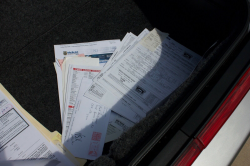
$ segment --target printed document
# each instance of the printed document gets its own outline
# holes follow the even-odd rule
[[[106,40],[104,41],[100,41],[84,43],[69,44],[55,45],[54,44],[55,59],[56,65],[55,65],[57,77],[58,86],[59,100],[61,116],[61,118],[62,122],[64,118],[63,115],[63,104],[62,75],[62,70],[61,68],[64,61],[66,57],[71,57],[80,56],[78,57],[86,56],[90,57],[92,56],[100,58],[100,64],[104,65],[112,54],[120,44],[120,40]]]
[[[116,63],[125,53],[129,51],[144,37],[149,33],[148,29],[144,29],[139,35],[138,37],[134,35],[131,33],[126,34],[126,35],[122,41],[120,47],[118,47],[116,51],[113,54],[111,58],[107,63],[99,74],[94,79],[95,82],[99,76],[100,77]]]
[[[63,131],[63,135],[64,139],[63,142],[66,147],[70,150],[72,154],[80,158],[84,158],[93,160],[98,157],[102,154],[103,146],[106,141],[111,141],[119,137],[122,133],[122,131],[113,126],[108,129],[110,110],[106,107],[99,104],[90,99],[83,96],[84,93],[92,83],[92,79],[100,72],[101,67],[93,66],[92,67],[75,65],[71,65],[68,67],[74,71],[78,71],[74,74],[80,81],[80,89],[72,91],[78,92],[76,102],[74,102],[74,107],[68,129],[68,133]],[[95,133],[100,136],[100,139],[94,140],[90,137]],[[107,131],[108,133],[108,139],[106,135]],[[112,129],[112,135],[110,132]],[[90,151],[91,147],[93,149]]]
[[[91,103],[88,98],[83,98],[79,108],[79,115],[85,115],[78,119],[78,120],[82,119],[80,120],[82,121],[76,121],[77,119],[74,119],[74,130],[77,131],[70,135],[69,139],[67,139],[64,143],[65,146],[74,156],[87,159],[94,160],[100,156],[102,155],[103,148],[109,120],[110,111],[108,108],[101,105],[93,101]]]
[[[186,80],[199,62],[201,57],[172,39],[166,34],[154,29],[116,63],[104,74],[94,82],[85,94],[85,96],[90,98],[97,102],[105,105],[112,110],[134,122],[134,119],[131,119],[131,116],[126,115],[126,111],[131,110],[141,117],[145,117],[147,113],[155,107],[179,86],[182,82]]]
[[[68,118],[68,112],[70,115],[72,111],[71,110],[72,108],[68,105],[67,101],[69,100],[71,89],[72,88],[71,86],[72,80],[74,83],[77,79],[77,76],[74,80],[72,77],[73,76],[68,74],[69,69],[69,65],[73,64],[78,65],[95,66],[99,66],[99,59],[97,58],[76,57],[68,57],[70,58],[66,58],[62,65],[62,74],[63,72],[62,79],[62,92],[63,98],[62,102],[63,108],[62,106],[63,119],[62,123],[64,123],[64,120]],[[79,84],[76,83],[75,87],[79,87]],[[70,80],[70,85],[68,85],[68,80]],[[70,109],[69,113],[68,110],[68,109]],[[68,95],[67,93],[68,91]]]
[[[100,66],[86,66],[83,68],[79,65],[69,65],[68,70],[69,71],[68,73],[67,80],[68,78],[67,85],[67,89],[65,93],[65,104],[64,108],[65,113],[65,117],[63,125],[62,140],[65,141],[65,138],[67,134],[69,125],[71,120],[73,111],[78,94],[80,87],[83,86],[85,87],[87,85],[88,87],[90,83],[91,85],[92,80],[95,76],[95,75],[101,71],[102,67]],[[92,60],[96,59],[97,60],[99,59],[97,58],[88,58],[86,59]]]
[[[92,42],[82,43],[70,44],[54,45],[55,56],[55,60],[58,66],[60,67],[63,62],[64,58],[68,57],[83,56],[81,55],[88,56],[93,56],[100,55],[104,55],[102,59],[102,60],[107,61],[112,53],[113,53],[120,44],[120,40],[119,39],[117,40],[108,40]]]
[[[72,116],[67,134],[63,143],[67,149],[69,149],[72,154],[77,157],[82,158],[93,160],[101,156],[103,149],[107,128],[109,123],[110,111],[108,108],[83,96],[81,100],[77,100]],[[93,67],[90,69],[86,67],[72,66],[73,69],[77,69],[83,71],[83,75],[82,77],[81,84],[78,96],[80,96],[80,93],[85,91],[92,82],[93,76],[99,72],[97,67]]]
[[[122,133],[126,132],[129,128],[133,127],[135,123],[132,122],[123,117],[116,113],[112,111],[111,112],[109,122],[105,139],[105,143],[116,140],[117,139],[121,136]]]
[[[93,77],[95,77],[100,71],[101,67],[91,66],[93,67],[74,65],[70,65],[70,69],[74,72],[74,78],[71,80],[74,80],[74,85],[69,87],[71,87],[71,93],[73,93],[70,99],[69,107],[73,107],[72,108],[71,116],[68,116],[69,120],[69,123],[65,124],[64,123],[63,132],[63,141],[68,140],[73,136],[80,131],[82,127],[81,126],[85,124],[83,123],[82,118],[85,114],[84,109],[83,110],[79,110],[80,105],[83,105],[82,108],[86,108],[90,105],[93,101],[84,97],[85,92],[91,84],[92,82]],[[113,112],[112,112],[110,117],[109,122],[108,132],[105,139],[105,142],[113,141],[113,140],[118,138],[123,132],[134,125],[134,123]],[[67,128],[68,126],[69,131],[64,132]],[[104,122],[108,124],[108,121]],[[84,100],[85,102],[82,101]],[[107,124],[102,124],[105,125]]]
[[[49,159],[58,159],[61,163],[57,165],[74,165],[59,151],[57,149],[53,143],[48,141],[35,127],[19,110],[5,95],[0,89],[0,161],[17,160],[26,160]]]

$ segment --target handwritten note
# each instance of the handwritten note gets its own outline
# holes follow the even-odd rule
[[[77,66],[78,69],[81,69],[83,76],[79,81],[79,89],[74,103],[74,107],[69,125],[68,131],[63,142],[66,147],[73,155],[77,157],[82,158],[93,160],[100,156],[102,153],[104,143],[108,125],[109,122],[110,110],[106,107],[83,96],[83,95],[90,85],[91,85],[93,77],[94,77],[100,72],[99,68],[94,66],[90,67],[82,66]],[[74,68],[75,66],[71,66]]]
[[[74,156],[87,159],[94,160],[98,157],[101,156],[105,139],[106,134],[109,121],[110,111],[108,108],[101,105],[83,96],[81,103],[75,107],[78,107],[75,109],[71,124],[69,128],[67,140],[66,138],[64,144]]]

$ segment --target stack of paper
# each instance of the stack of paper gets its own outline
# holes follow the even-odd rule
[[[55,53],[55,67],[57,74],[60,105],[63,130],[62,136],[62,140],[64,144],[74,156],[87,159],[94,160],[102,154],[103,147],[105,142],[112,141],[117,138],[125,131],[146,116],[148,112],[156,107],[184,81],[187,79],[198,63],[201,57],[172,39],[167,34],[155,29],[149,32],[146,28],[137,36],[131,33],[127,33],[123,40],[110,40],[86,43],[59,45],[54,45]]]
[[[70,152],[62,145],[59,132],[55,132],[51,133],[22,108],[0,83],[0,150],[0,165],[47,165],[68,166],[81,165],[85,163],[85,161],[78,162]]]

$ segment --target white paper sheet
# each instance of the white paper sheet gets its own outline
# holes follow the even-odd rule
[[[68,136],[65,141],[64,144],[70,151],[74,156],[87,159],[94,160],[100,156],[101,156],[103,149],[106,134],[109,120],[110,112],[108,108],[101,105],[85,97],[83,97],[81,101],[76,103],[71,122],[68,132]],[[82,80],[82,84],[87,84],[88,80],[86,82]],[[81,88],[85,88],[82,85]]]
[[[109,124],[107,130],[106,136],[105,139],[105,143],[110,142],[119,138],[123,132],[123,131],[119,129],[111,124]]]
[[[91,85],[93,77],[95,77],[100,71],[101,67],[91,67],[75,65],[70,65],[69,69],[70,68],[77,69],[77,73],[74,74],[78,81],[77,85],[77,89],[72,87],[71,89],[73,92],[75,97],[70,97],[72,101],[71,102],[71,107],[75,107],[73,110],[71,118],[73,120],[68,124],[67,124],[69,128],[69,132],[65,132],[63,129],[63,141],[71,138],[69,137],[75,134],[73,133],[78,133],[80,129],[78,128],[82,126],[82,117],[84,116],[84,112],[81,112],[81,110],[76,110],[80,107],[79,105],[82,101],[83,95],[90,85]],[[108,122],[110,123],[114,123],[113,126],[109,125],[108,128],[107,134],[105,138],[105,142],[107,142],[112,141],[116,139],[124,132],[123,128],[117,129],[117,123],[120,122],[127,126],[127,128],[132,126],[131,123],[133,122],[128,122],[129,124],[127,125],[125,118],[123,118],[119,115],[115,113],[111,112],[111,121]],[[89,100],[90,103],[94,101],[90,100]],[[76,102],[78,104],[75,106]],[[64,123],[64,128],[66,128]],[[87,69],[92,69],[90,70]],[[81,82],[80,84],[78,83]],[[77,98],[76,96],[77,93]]]
[[[120,40],[107,40],[103,41],[100,41],[84,43],[69,44],[55,45],[54,46],[55,57],[56,67],[55,67],[57,72],[58,88],[59,97],[60,105],[61,119],[63,120],[64,119],[62,110],[63,108],[63,92],[62,87],[63,89],[62,82],[62,75],[61,66],[63,63],[65,58],[68,57],[80,56],[85,55],[83,56],[96,55],[105,55],[107,59],[107,57],[112,55],[112,54],[120,44]],[[101,59],[100,63],[102,63],[106,61],[106,59]]]
[[[137,38],[135,35],[128,33],[124,38],[121,43],[121,44],[120,48],[117,49],[112,56],[112,57],[104,67],[100,73],[94,79],[94,81],[97,81],[98,77],[102,76],[105,72],[111,68],[117,61],[121,59],[121,58],[125,53],[129,51],[144,37],[149,33],[148,29],[144,29],[139,35]]]
[[[65,94],[65,117],[63,125],[62,140],[64,142],[67,135],[68,129],[72,116],[72,115],[76,101],[78,95],[79,89],[87,84],[87,85],[86,89],[92,81],[96,74],[100,72],[102,68],[101,66],[85,66],[83,69],[82,66],[76,65],[69,65],[68,70],[68,79],[67,90]],[[91,58],[91,60],[95,59],[97,58]],[[90,83],[87,82],[89,81]]]
[[[99,86],[98,82],[97,82],[99,78],[115,64],[125,53],[129,51],[143,38],[149,33],[148,29],[144,29],[139,35],[138,37],[137,37],[131,33],[127,33],[125,37],[124,37],[120,46],[113,54],[112,57],[104,67],[99,74],[95,77],[93,81],[94,81],[97,83],[94,85]],[[119,114],[128,118],[135,123],[140,121],[144,116],[141,116],[134,112],[128,107],[125,111],[124,108],[119,110],[118,112]],[[126,105],[126,101],[125,103],[122,99],[121,101],[118,101],[124,105]],[[119,107],[119,105],[115,99],[113,102],[116,103],[117,107]],[[113,95],[111,92],[109,95]],[[111,103],[112,101],[112,97],[110,101]],[[112,140],[108,138],[106,138],[109,140]],[[115,137],[116,136],[112,137],[115,138]],[[109,93],[108,91],[107,93]]]
[[[126,40],[124,42],[122,49],[120,50],[119,51],[116,57],[112,59],[111,63],[112,62],[113,63],[109,66],[113,66],[118,60],[120,60],[123,55],[129,51],[143,38],[149,33],[148,29],[144,29],[139,35],[140,36],[135,36],[134,34],[130,34],[129,38]]]
[[[73,165],[61,152],[57,150],[55,146],[44,137],[32,124],[26,117],[22,116],[22,114],[6,96],[0,90],[0,161],[17,160],[34,160],[43,158],[46,159],[56,159],[60,161],[62,165]]]
[[[112,111],[111,112],[109,122],[109,123],[105,140],[105,143],[108,142],[115,140],[119,138],[123,132],[126,132],[129,128],[133,127],[135,123],[132,122],[123,117],[116,113]]]
[[[115,127],[123,132],[126,132],[127,130],[135,125],[136,124],[118,114],[112,111],[110,117],[109,124],[113,125]]]
[[[101,77],[95,82],[93,84],[85,94],[85,96],[105,105],[114,111],[134,122],[134,120],[121,112],[123,111],[127,112],[128,107],[141,117],[145,117],[148,112],[152,109],[177,88],[182,82],[186,80],[198,63],[201,57],[190,50],[186,48],[167,36],[169,36],[157,30],[153,30],[115,64]]]
[[[128,119],[135,123],[138,123],[142,118],[146,117],[146,114],[139,114],[132,109],[131,106],[127,101],[122,98],[119,98],[109,91],[102,86],[100,84],[95,82],[95,83],[92,84],[90,88],[85,94],[85,96],[91,99],[108,107],[108,105],[112,107],[109,108],[115,112]]]
[[[69,70],[69,66],[72,64],[78,65],[93,66],[99,66],[99,58],[95,58],[79,57],[72,57],[70,58],[66,58],[62,66],[62,74],[63,72],[62,79],[62,89],[63,103],[63,107],[62,112],[64,117],[63,122],[63,124],[68,122],[64,122],[64,120],[67,120],[71,113],[73,109],[71,105],[69,105],[67,101],[69,101],[71,96],[70,97],[71,89],[73,88],[71,85],[73,80],[73,82],[75,82],[76,85],[73,86],[79,86],[77,87],[81,86],[74,81],[78,81],[77,80],[77,77],[73,79],[72,76],[74,75],[70,75],[68,72]],[[68,81],[68,80],[70,80],[69,84]],[[71,111],[67,111],[70,109]]]
[[[120,44],[120,40],[118,39],[114,40],[108,40],[91,42],[81,43],[70,44],[54,45],[55,56],[55,60],[57,63],[59,67],[60,65],[61,64],[57,61],[63,60],[65,57],[69,57],[76,56],[80,54],[89,55],[102,54],[113,53]]]
[[[106,70],[104,69],[111,65],[116,58],[117,55],[119,54],[120,50],[124,48],[124,44],[127,39],[128,41],[128,38],[132,35],[129,33],[127,33],[122,40],[120,44],[117,48],[113,53],[109,60],[109,62],[108,60],[106,64],[105,64],[103,69],[101,70]]]
[[[61,69],[56,63],[56,62],[53,63],[54,65],[57,77],[58,90],[59,102],[60,110],[61,120],[62,125],[63,123],[64,114],[63,111],[63,104],[62,100],[63,101],[62,86],[62,74]]]

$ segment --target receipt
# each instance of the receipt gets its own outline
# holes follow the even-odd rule
[[[71,99],[71,89],[78,86],[79,86],[79,80],[77,85],[77,77],[76,76],[73,80],[72,76],[76,71],[73,73],[68,73],[68,71],[72,71],[73,70],[69,70],[69,65],[73,64],[77,65],[78,64],[90,66],[99,66],[99,59],[97,58],[78,57],[77,57],[68,57],[70,58],[65,58],[67,59],[63,62],[62,69],[62,74],[63,72],[62,79],[62,110],[63,118],[64,118],[62,122],[64,123],[65,118],[67,121],[68,116],[69,116],[70,116],[70,111],[68,115],[68,109],[72,109],[70,105],[68,103],[70,97]],[[72,80],[76,85],[73,85],[74,87],[72,87]],[[70,82],[67,81],[69,80]],[[75,90],[77,90],[76,88]]]
[[[94,55],[94,56],[98,55],[101,60],[100,59],[100,64],[104,65],[107,60],[112,54],[120,44],[120,40],[107,40],[103,41],[100,41],[84,43],[69,44],[55,45],[54,44],[55,59],[56,65],[55,65],[57,77],[58,87],[59,99],[61,116],[62,124],[64,119],[63,114],[64,116],[63,109],[63,98],[62,73],[61,66],[66,58],[69,57],[73,57],[81,55],[89,56]]]
[[[90,87],[85,93],[84,96],[85,96],[91,99],[108,107],[115,112],[128,119],[135,123],[138,123],[142,118],[146,117],[146,114],[142,112],[138,113],[135,111],[131,104],[126,101],[125,99],[121,98],[119,98],[109,91],[104,87],[98,83],[94,82]]]
[[[77,157],[82,158],[93,160],[100,156],[102,153],[103,148],[108,125],[109,123],[110,110],[106,107],[83,96],[84,92],[88,89],[89,85],[91,85],[93,77],[94,77],[100,72],[101,66],[88,66],[70,65],[69,68],[73,73],[74,77],[78,80],[77,86],[77,90],[71,89],[74,93],[74,97],[70,97],[75,101],[72,103],[70,103],[73,107],[72,115],[68,125],[68,132],[63,131],[63,142],[65,146],[73,155]],[[66,125],[65,123],[64,129]]]
[[[75,96],[76,92],[78,92],[76,100],[76,102],[74,102],[74,107],[71,118],[72,119],[68,125],[69,127],[69,132],[63,132],[63,137],[65,136],[64,140],[68,140],[77,133],[81,130],[82,122],[82,118],[85,114],[84,110],[79,110],[80,106],[81,105],[85,105],[81,107],[87,108],[90,103],[93,103],[93,101],[89,99],[81,99],[86,97],[83,96],[83,95],[90,85],[91,85],[93,77],[95,77],[100,70],[99,71],[100,67],[87,67],[85,66],[71,65],[71,68],[74,68],[83,73],[80,74],[85,76],[79,76],[75,75],[78,79],[81,78],[81,84],[78,90],[73,90]],[[112,112],[110,116],[110,120],[105,123],[109,123],[105,139],[105,142],[109,142],[114,140],[118,138],[125,131],[125,127],[126,129],[133,126],[134,124],[121,116],[113,112]],[[91,70],[87,69],[91,68]],[[120,127],[121,125],[124,127]],[[85,102],[81,101],[84,100]],[[121,124],[119,125],[116,124]]]
[[[74,131],[76,132],[70,132],[72,133],[69,138],[64,143],[65,146],[74,156],[87,159],[94,160],[100,156],[102,155],[103,148],[109,120],[110,110],[107,108],[93,101],[91,103],[88,98],[83,98],[80,105],[79,110],[80,110],[78,115],[83,115],[83,116],[76,118],[76,115],[74,119]]]
[[[65,146],[73,155],[77,157],[82,158],[93,160],[99,157],[102,153],[106,135],[107,129],[109,122],[110,113],[111,111],[106,107],[97,103],[82,95],[91,83],[92,81],[91,77],[98,73],[93,71],[97,69],[92,66],[92,71],[86,72],[85,76],[82,78],[81,85],[75,106],[72,116],[72,120],[70,122],[69,129],[66,138],[63,142]],[[81,67],[81,69],[86,69],[86,67]]]
[[[75,104],[78,94],[79,90],[81,86],[85,86],[91,84],[92,80],[95,76],[95,75],[101,71],[102,67],[100,66],[94,66],[96,67],[90,66],[85,66],[83,69],[82,66],[76,65],[69,65],[68,70],[69,71],[68,73],[67,80],[68,78],[67,85],[67,89],[65,93],[65,101],[64,112],[65,117],[63,125],[62,140],[64,141],[65,138],[67,134],[69,125],[71,120],[72,114]],[[88,58],[89,60],[93,60],[97,58]]]
[[[149,33],[143,40],[144,44],[140,42],[127,53],[105,73],[101,78],[94,82],[92,86],[86,91],[85,96],[90,98],[102,104],[104,104],[112,110],[116,112],[134,122],[134,119],[129,119],[132,117],[125,116],[125,113],[121,114],[121,111],[126,111],[131,110],[136,113],[141,117],[145,117],[147,113],[155,107],[178,87],[182,82],[186,80],[198,63],[201,58],[200,56],[168,37],[164,41],[159,44],[159,42],[162,38],[159,39],[159,32],[155,30]],[[149,45],[153,42],[152,46],[157,47],[153,52]],[[144,46],[146,41],[147,47]]]

